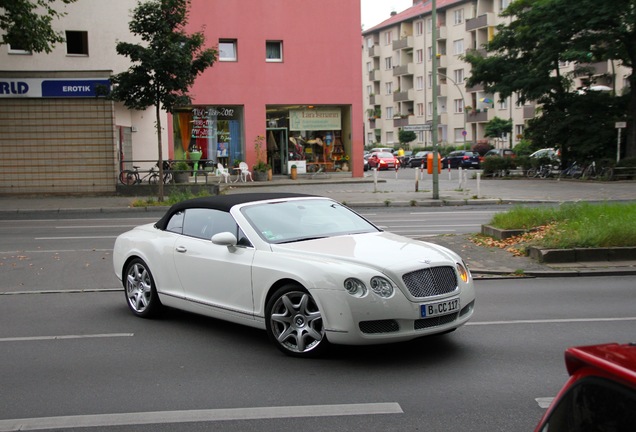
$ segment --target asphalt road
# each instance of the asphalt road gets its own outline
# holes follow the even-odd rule
[[[450,335],[423,339],[404,344],[367,347],[337,347],[322,359],[303,360],[284,357],[267,339],[265,332],[175,311],[156,321],[134,318],[125,305],[124,296],[112,274],[110,248],[116,234],[142,221],[136,218],[120,218],[3,222],[0,226],[0,334],[0,431],[26,429],[137,431],[188,431],[207,430],[238,431],[292,431],[300,428],[321,431],[438,431],[455,430],[488,431],[532,430],[544,410],[537,401],[554,396],[567,377],[562,355],[566,346],[633,340],[636,304],[632,277],[500,280],[476,281],[477,305],[473,321]],[[367,216],[393,224],[391,212]]]

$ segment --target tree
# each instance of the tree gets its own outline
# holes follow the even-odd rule
[[[503,143],[503,136],[512,132],[512,119],[505,120],[498,117],[495,117],[487,123],[485,127],[485,131],[484,136],[488,137],[492,137],[496,139],[501,139]]]
[[[217,51],[211,48],[204,49],[205,38],[202,32],[197,32],[190,35],[186,34],[184,28],[187,23],[187,19],[190,0],[151,0],[138,4],[133,13],[129,28],[132,33],[141,37],[144,45],[120,42],[116,46],[117,53],[129,57],[133,65],[126,71],[115,75],[111,79],[113,87],[110,94],[114,100],[122,101],[128,109],[144,110],[152,106],[155,107],[158,148],[158,162],[160,173],[160,180],[164,178],[163,165],[160,109],[172,113],[177,107],[187,105],[191,102],[188,92],[196,77],[216,61]],[[159,181],[159,201],[163,201],[163,182]]]
[[[417,138],[417,136],[415,132],[411,131],[400,130],[398,136],[400,144],[401,143],[407,144],[413,141]]]
[[[502,15],[513,18],[509,24],[503,24],[497,27],[497,32],[486,47],[489,56],[482,56],[476,51],[468,53],[464,58],[473,66],[467,85],[471,86],[482,83],[487,91],[498,92],[503,99],[516,92],[521,102],[534,101],[547,107],[542,112],[542,117],[551,116],[546,122],[559,127],[560,135],[557,142],[579,140],[586,136],[573,136],[573,113],[578,111],[577,106],[592,106],[587,102],[593,99],[591,92],[581,93],[572,87],[573,78],[587,75],[592,78],[589,67],[591,63],[610,60],[619,62],[630,68],[636,63],[636,6],[633,0],[618,0],[610,2],[600,2],[593,0],[514,0]],[[608,110],[614,112],[616,120],[627,117],[629,126],[626,150],[627,156],[636,156],[636,92],[629,92],[627,104],[617,100],[614,91],[614,97],[595,101],[606,105],[597,106],[587,114],[594,116]],[[575,64],[574,73],[564,74],[561,67],[565,63]],[[636,87],[636,76],[632,73],[627,78],[632,89]],[[589,133],[595,123],[588,120],[586,133],[588,137],[594,135]],[[618,106],[626,107],[623,112],[615,112]],[[568,151],[565,144],[563,150]]]
[[[62,34],[53,30],[51,26],[53,19],[66,15],[66,13],[57,11],[53,6],[56,0],[0,0],[0,29],[3,33],[0,37],[0,45],[9,44],[29,52],[43,52],[50,53],[54,45],[65,41]],[[65,4],[70,4],[77,0],[59,0]]]

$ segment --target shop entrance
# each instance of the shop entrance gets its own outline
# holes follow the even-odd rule
[[[288,132],[287,128],[281,128],[276,127],[272,128],[266,128],[266,135],[267,133],[266,143],[268,162],[272,167],[273,174],[279,174],[288,175],[288,169],[289,152],[288,147]]]

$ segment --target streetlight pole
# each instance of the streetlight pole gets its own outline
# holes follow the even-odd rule
[[[431,73],[432,97],[432,129],[433,161],[432,173],[433,175],[433,199],[439,199],[439,181],[438,168],[439,164],[438,143],[437,134],[438,136],[437,101],[438,94],[437,87],[437,32],[436,23],[437,19],[436,0],[432,0],[432,30],[431,34],[432,40],[432,69]]]

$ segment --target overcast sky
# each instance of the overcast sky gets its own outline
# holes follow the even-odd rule
[[[361,4],[361,19],[364,30],[367,30],[389,18],[391,11],[401,12],[407,9],[413,5],[413,0],[360,0]]]

